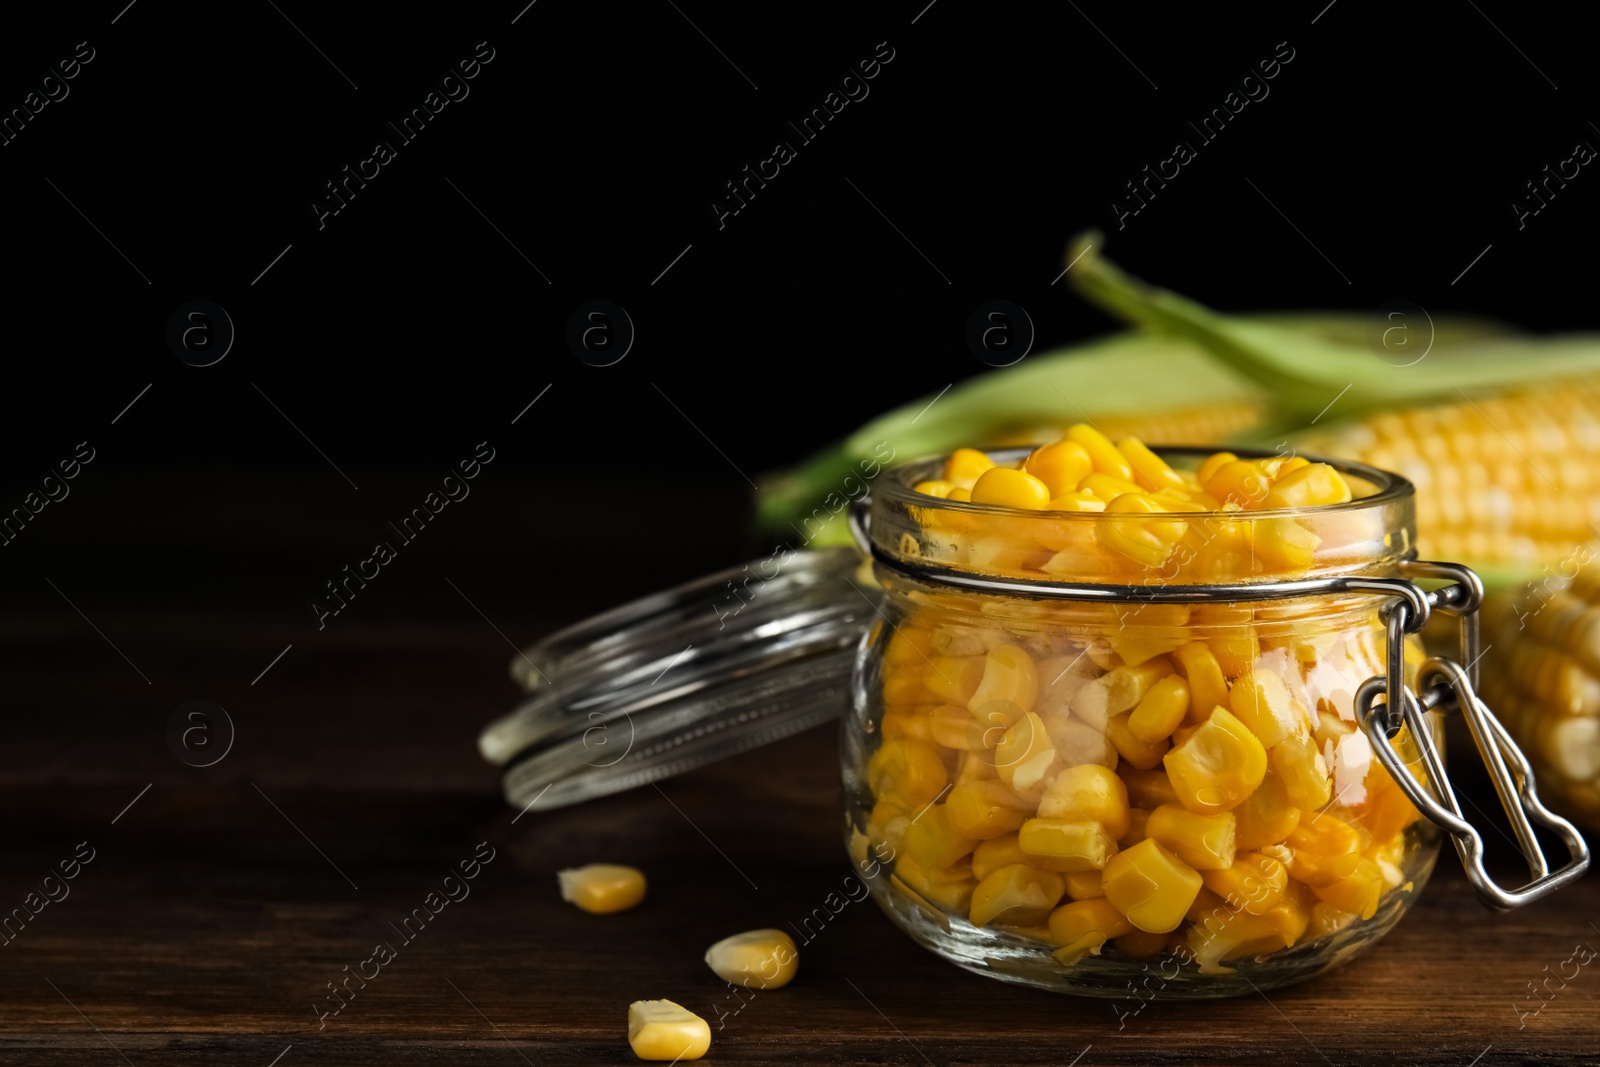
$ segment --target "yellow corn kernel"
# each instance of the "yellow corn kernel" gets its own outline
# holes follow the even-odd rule
[[[1106,734],[1122,758],[1137,769],[1148,770],[1159,765],[1170,746],[1166,738],[1154,743],[1145,742],[1134,735],[1128,725],[1131,713],[1126,712],[1111,718],[1107,725]]]
[[[957,755],[957,770],[952,782],[953,786],[969,782],[998,779],[993,763],[992,754],[986,751],[980,752],[965,752]]]
[[[1313,819],[1304,819],[1285,841],[1294,851],[1288,870],[1293,878],[1312,887],[1327,886],[1351,876],[1357,870],[1365,844],[1361,833],[1357,828],[1324,811]]]
[[[1049,929],[1051,941],[1063,947],[1055,953],[1059,962],[1071,962],[1088,954],[1099,954],[1100,948],[1108,940],[1130,934],[1134,929],[1131,923],[1102,897],[1074,901],[1056,908],[1049,915]]]
[[[1326,936],[1344,928],[1357,919],[1356,915],[1346,912],[1320,900],[1311,910],[1306,936],[1309,940]]]
[[[938,910],[955,914],[966,914],[977,882],[972,878],[970,864],[961,863],[952,868],[926,868],[905,853],[896,857],[892,878],[898,881],[901,892],[910,892]]]
[[[1320,809],[1329,802],[1332,794],[1332,781],[1327,764],[1313,737],[1302,730],[1284,740],[1273,748],[1269,755],[1270,766],[1282,778],[1288,799],[1295,807],[1309,811]]]
[[[919,679],[922,668],[926,665],[926,659],[931,653],[932,632],[924,627],[902,626],[893,630],[883,656],[883,661],[886,673],[892,668],[910,668],[913,676]]]
[[[1159,657],[1135,666],[1119,666],[1082,686],[1071,702],[1072,713],[1087,725],[1104,731],[1112,716],[1133,710],[1157,682],[1173,672],[1172,663],[1164,657]]]
[[[1147,932],[1169,932],[1182,923],[1202,884],[1200,875],[1171,852],[1152,839],[1147,839],[1111,858],[1104,871],[1103,883],[1106,899],[1136,927]]]
[[[893,740],[907,738],[925,742],[933,740],[930,716],[926,705],[901,706],[887,707],[879,727],[885,740]]]
[[[893,800],[880,799],[875,803],[868,816],[865,828],[869,841],[885,843],[896,852],[903,847],[903,835],[914,813]]]
[[[1213,453],[1200,463],[1195,473],[1196,479],[1199,484],[1204,486],[1217,471],[1226,464],[1237,461],[1238,456],[1226,451]]]
[[[1261,652],[1259,639],[1253,631],[1248,629],[1236,629],[1224,636],[1213,638],[1207,643],[1225,677],[1238,678],[1252,669]],[[1223,701],[1220,706],[1228,707],[1228,701]],[[1248,616],[1243,625],[1248,626]]]
[[[1290,471],[1287,464],[1280,470],[1266,499],[1264,507],[1287,509],[1343,503],[1352,500],[1351,490],[1345,479],[1330,465],[1322,463],[1308,463]]]
[[[1147,835],[1146,830],[1149,812],[1141,809],[1131,809],[1129,815],[1129,830],[1118,841],[1119,848],[1125,850],[1146,839]]]
[[[995,748],[994,761],[998,775],[1005,783],[1020,792],[1026,792],[1043,783],[1056,761],[1056,753],[1041,717],[1030,711],[1007,730]]]
[[[1086,491],[1071,491],[1052,498],[1045,510],[1078,513],[1104,511],[1106,502]],[[1056,539],[1065,542],[1060,544],[1046,543],[1058,552],[1068,547],[1073,538],[1070,534]]]
[[[1063,767],[1073,767],[1085,764],[1095,764],[1114,769],[1118,761],[1118,755],[1113,745],[1103,732],[1079,721],[1065,719],[1058,716],[1046,720],[1046,728],[1056,749],[1058,761]]]
[[[1165,951],[1168,946],[1169,938],[1167,933],[1151,933],[1135,930],[1114,939],[1116,949],[1125,955],[1138,959],[1146,959],[1151,958]]]
[[[882,684],[883,703],[887,706],[915,705],[927,701],[927,696],[922,681],[920,668],[912,669],[908,666],[894,665],[885,663]]]
[[[1244,460],[1233,460],[1218,467],[1203,483],[1206,492],[1224,503],[1247,509],[1261,507],[1272,489],[1270,479],[1258,462]]]
[[[1229,868],[1202,871],[1202,881],[1206,889],[1226,901],[1233,910],[1242,910],[1254,915],[1263,914],[1283,899],[1288,883],[1288,872],[1284,864],[1273,858],[1259,853],[1243,852],[1236,855],[1234,862]]]
[[[1038,689],[1038,678],[1036,666],[1027,651],[1014,645],[1001,645],[988,651],[982,661],[983,667],[980,681],[965,701],[970,710],[978,711],[991,701],[1001,700],[1011,702],[1024,713],[1032,711]]]
[[[1269,749],[1297,731],[1306,731],[1307,723],[1303,710],[1296,707],[1281,676],[1268,670],[1252,670],[1241,675],[1235,682],[1230,692],[1229,706],[1235,716]]]
[[[1049,503],[1052,495],[1048,486],[1038,478],[1024,471],[1003,467],[992,467],[981,475],[971,489],[971,502],[1027,510],[1044,510]]]
[[[1372,798],[1363,819],[1364,823],[1376,840],[1385,840],[1397,835],[1420,818],[1420,812],[1375,760],[1373,770],[1368,779],[1369,794]],[[1386,784],[1384,788],[1373,793],[1372,781],[1381,773]]]
[[[1268,570],[1304,570],[1312,564],[1321,538],[1291,517],[1252,520],[1252,544],[1257,560]]]
[[[1134,480],[1147,491],[1154,492],[1169,489],[1182,490],[1187,489],[1186,483],[1170,466],[1135,437],[1125,437],[1116,446],[1132,470]]]
[[[952,827],[963,836],[981,840],[989,839],[1017,831],[1034,809],[1034,804],[997,779],[964,783],[952,787],[945,803]]]
[[[1044,819],[1085,820],[1099,823],[1114,841],[1127,833],[1130,811],[1128,792],[1123,780],[1111,769],[1095,764],[1084,764],[1061,771],[1046,788],[1038,808],[1038,816]]]
[[[947,498],[952,490],[957,487],[951,482],[938,479],[919,482],[912,488],[915,492],[939,498]]]
[[[1318,898],[1338,909],[1357,915],[1363,919],[1371,919],[1376,912],[1384,886],[1382,871],[1374,861],[1361,856],[1349,874],[1336,881],[1312,887]]]
[[[970,489],[958,485],[955,489],[950,490],[946,498],[952,501],[965,502],[970,502]]]
[[[978,840],[963,835],[952,826],[945,805],[933,804],[915,816],[903,834],[904,850],[922,865],[929,868],[949,868],[973,852]]]
[[[1158,680],[1128,717],[1128,728],[1135,737],[1148,744],[1156,744],[1168,738],[1183,721],[1189,709],[1190,692],[1187,684],[1179,675],[1173,674]]]
[[[1222,962],[1247,956],[1264,955],[1292,946],[1304,933],[1309,922],[1310,909],[1297,900],[1286,898],[1259,915],[1238,911],[1215,913],[1189,927],[1187,938],[1200,972],[1206,974],[1233,973],[1232,969],[1222,966]]]
[[[1227,683],[1217,658],[1210,647],[1204,641],[1193,641],[1180,646],[1172,655],[1188,684],[1190,697],[1188,718],[1197,723],[1217,705],[1228,706],[1229,698]]]
[[[1132,481],[1133,470],[1125,457],[1108,438],[1093,427],[1086,424],[1076,424],[1067,430],[1067,439],[1077,443],[1085,449],[1092,461],[1096,471],[1114,476],[1124,481]]]
[[[1076,901],[1104,898],[1103,875],[1099,869],[1081,872],[1070,872],[1065,875],[1066,895]]]
[[[1233,864],[1236,850],[1234,816],[1229,812],[1207,815],[1191,812],[1180,804],[1166,804],[1150,812],[1146,825],[1146,835],[1171,851],[1192,868],[1203,871],[1228,868]]]
[[[705,961],[718,976],[729,983],[753,989],[776,989],[788,984],[798,971],[798,952],[794,942],[786,932],[775,929],[760,929],[734,935],[714,943],[706,952]]]
[[[1129,516],[1098,523],[1097,534],[1102,545],[1144,566],[1158,568],[1165,563],[1188,530],[1188,523],[1182,520],[1161,521],[1150,517],[1167,513],[1167,509],[1142,492],[1132,492],[1116,496],[1107,503],[1106,512]]]
[[[1310,461],[1301,456],[1293,456],[1282,463],[1272,475],[1275,483],[1294,471],[1310,465]]]
[[[1120,776],[1126,789],[1129,803],[1135,807],[1149,811],[1163,804],[1179,802],[1177,796],[1164,769],[1139,770],[1130,768],[1122,771]]]
[[[948,775],[943,760],[934,746],[926,742],[904,738],[885,742],[868,762],[867,782],[874,796],[881,800],[892,799],[903,807],[915,810],[935,799],[948,783]]]
[[[1018,832],[1018,844],[1024,853],[1049,859],[1053,868],[1067,872],[1102,870],[1116,851],[1116,845],[1099,823],[1081,820],[1031,818],[1024,822]]]
[[[972,752],[985,750],[989,747],[984,738],[985,728],[966,707],[950,704],[934,707],[928,716],[929,732],[932,739],[942,746],[960,751]]]
[[[985,672],[985,658],[977,656],[932,656],[923,665],[921,676],[923,687],[933,698],[959,704],[967,704],[980,684]]]
[[[1093,460],[1087,450],[1079,443],[1069,440],[1062,440],[1037,448],[1024,462],[1024,470],[1045,483],[1049,488],[1053,497],[1060,497],[1074,492],[1081,480],[1094,470]]]
[[[1014,864],[996,870],[979,882],[973,891],[968,921],[977,926],[986,926],[997,923],[1009,926],[1032,926],[1045,923],[1065,891],[1061,874],[1035,869],[1025,864]]]
[[[642,901],[646,893],[646,879],[640,871],[631,867],[607,864],[590,864],[583,867],[558,871],[558,882],[562,899],[585,911],[595,914],[608,914],[632,908]]]
[[[639,1059],[653,1061],[695,1060],[703,1056],[710,1048],[711,1032],[706,1020],[670,1000],[633,1001],[628,1012],[628,1038],[631,1049]]]
[[[1261,783],[1267,771],[1267,754],[1260,742],[1232,713],[1218,706],[1192,735],[1165,755],[1163,762],[1180,802],[1192,811],[1207,815],[1230,810],[1242,803]]]
[[[952,453],[947,460],[942,475],[942,480],[949,482],[960,488],[970,490],[982,474],[996,465],[985,453],[969,448],[961,448]]]
[[[1283,779],[1278,773],[1269,772],[1258,789],[1232,811],[1236,819],[1236,844],[1240,850],[1258,850],[1285,840],[1297,827],[1301,819],[1301,810],[1290,802]]]
[[[1010,833],[979,842],[972,854],[971,865],[973,878],[981,880],[1002,867],[1020,863],[1029,863],[1031,858],[1021,850],[1016,833]]]
[[[1137,484],[1104,473],[1096,472],[1085,477],[1080,484],[1079,492],[1087,493],[1104,502],[1108,502],[1119,496],[1130,494],[1139,494],[1143,492]]]

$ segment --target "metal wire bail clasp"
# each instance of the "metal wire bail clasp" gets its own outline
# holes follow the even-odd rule
[[[1473,570],[1454,564],[1421,561],[1402,564],[1404,578],[1444,579],[1452,583],[1425,593],[1409,581],[1399,582],[1422,596],[1428,610],[1417,611],[1415,597],[1402,594],[1384,610],[1389,638],[1386,676],[1374,676],[1362,684],[1356,695],[1357,716],[1386,770],[1420,811],[1451,835],[1466,873],[1481,901],[1492,910],[1505,911],[1523,906],[1580,877],[1589,865],[1588,845],[1571,823],[1546,809],[1537,796],[1532,769],[1510,735],[1475,693],[1479,638],[1477,612],[1482,600],[1482,584]],[[1493,881],[1485,869],[1483,840],[1475,827],[1465,819],[1424,716],[1425,710],[1459,711],[1465,719],[1529,866],[1531,881],[1514,890],[1506,890]],[[1418,695],[1403,684],[1404,636],[1420,631],[1431,609],[1461,617],[1460,661],[1437,656],[1424,661],[1418,673]],[[1566,864],[1552,873],[1534,834],[1530,818],[1554,833],[1565,845],[1570,856]],[[1421,753],[1422,782],[1417,781],[1390,741],[1403,724]]]

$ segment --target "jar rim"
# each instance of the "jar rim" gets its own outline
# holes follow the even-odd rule
[[[1115,513],[1030,510],[936,497],[914,491],[913,485],[936,477],[948,457],[943,455],[910,461],[891,468],[874,494],[893,506],[922,508],[929,514],[949,513],[963,515],[1018,518],[1036,517],[1053,522],[1069,521],[1091,523],[1120,518]],[[1378,508],[1415,497],[1415,485],[1402,475],[1351,460],[1295,452],[1310,463],[1326,463],[1344,476],[1356,478],[1375,487],[1373,491],[1342,503],[1293,508],[1262,509],[1236,513],[1210,512],[1172,512],[1176,515],[1231,514],[1247,519],[1298,518],[1354,512]],[[1218,451],[1227,451],[1243,460],[1282,458],[1281,453],[1259,449],[1172,445],[1149,445],[1150,450],[1163,459],[1182,457],[1202,459]],[[1033,446],[982,450],[996,464],[1013,464],[1031,454]]]

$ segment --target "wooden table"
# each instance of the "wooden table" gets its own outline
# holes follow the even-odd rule
[[[474,749],[479,726],[514,702],[507,648],[635,590],[676,580],[737,556],[732,535],[695,545],[630,543],[638,569],[615,569],[616,541],[551,531],[528,486],[502,485],[468,515],[318,633],[304,602],[371,526],[369,519],[319,520],[318,496],[337,487],[270,483],[209,489],[188,481],[167,517],[106,528],[105,516],[167,482],[130,485],[71,511],[10,565],[0,658],[0,810],[5,842],[0,908],[18,907],[85,841],[95,857],[0,949],[0,1062],[38,1064],[627,1063],[626,1004],[638,998],[672,997],[714,1022],[710,1063],[1404,1063],[1453,1065],[1580,1061],[1600,1056],[1600,965],[1583,966],[1535,1016],[1528,986],[1556,973],[1580,943],[1600,948],[1600,877],[1511,916],[1492,916],[1476,903],[1449,855],[1419,905],[1371,955],[1305,986],[1225,1003],[1112,1003],[1031,992],[966,974],[916,947],[867,902],[849,905],[803,949],[801,975],[789,988],[736,1000],[700,961],[706,945],[731,931],[798,922],[844,882],[834,732],[827,727],[661,785],[575,808],[517,818]],[[650,875],[649,900],[616,917],[587,917],[558,901],[554,871],[597,859],[632,863]],[[180,764],[164,739],[171,710],[195,697],[223,704],[238,727],[232,751],[209,770]],[[468,887],[406,942],[395,929],[483,841],[495,854]],[[362,967],[380,941],[396,947],[395,958],[321,1027],[313,1004],[332,1008],[325,984]],[[574,565],[533,570],[526,545],[555,543]],[[710,528],[736,529],[735,504],[700,500]],[[302,519],[275,533],[252,524],[287,508]]]

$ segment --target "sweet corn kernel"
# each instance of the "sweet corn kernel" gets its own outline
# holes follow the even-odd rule
[[[1149,770],[1159,765],[1170,747],[1168,741],[1163,739],[1154,743],[1145,742],[1132,733],[1128,725],[1131,713],[1125,712],[1112,718],[1107,725],[1106,733],[1121,757],[1134,767],[1143,770]]]
[[[907,738],[926,742],[933,740],[930,716],[926,705],[901,705],[886,708],[880,728],[886,741]]]
[[[868,814],[865,830],[870,841],[885,843],[897,852],[902,846],[904,830],[909,826],[913,813],[898,803],[890,799],[879,799]]]
[[[1049,932],[1052,941],[1062,947],[1055,954],[1058,961],[1067,963],[1091,954],[1097,955],[1106,941],[1133,932],[1133,925],[1104,898],[1074,900],[1057,908],[1049,916]]]
[[[1066,895],[1076,901],[1104,898],[1103,875],[1100,869],[1080,872],[1070,872],[1065,875]]]
[[[1050,502],[1052,495],[1049,487],[1037,477],[1025,471],[1002,467],[992,467],[981,475],[971,489],[971,503],[986,504],[1026,510],[1044,510]]]
[[[705,961],[718,976],[729,983],[754,989],[776,989],[788,984],[794,978],[798,968],[798,952],[794,942],[786,932],[775,929],[760,929],[734,935],[714,943],[705,953]]]
[[[1179,647],[1173,654],[1179,671],[1187,681],[1190,694],[1189,719],[1197,723],[1216,706],[1229,706],[1229,697],[1227,683],[1217,659],[1211,648],[1203,641],[1192,641]]]
[[[1152,492],[1168,489],[1185,490],[1188,486],[1179,475],[1137,438],[1127,437],[1117,443],[1117,448],[1131,468],[1134,480],[1145,490]]]
[[[1233,460],[1219,466],[1203,483],[1206,492],[1224,503],[1247,509],[1260,507],[1272,489],[1270,479],[1257,461]]]
[[[1371,860],[1364,857],[1358,859],[1350,873],[1337,881],[1311,887],[1318,898],[1334,907],[1358,916],[1363,919],[1371,919],[1376,912],[1384,886],[1383,874],[1377,864]]]
[[[1297,731],[1308,729],[1303,711],[1296,707],[1281,676],[1275,673],[1252,669],[1239,677],[1231,688],[1229,705],[1234,715],[1269,749]]]
[[[634,1054],[641,1060],[659,1061],[692,1060],[702,1057],[710,1048],[711,1034],[707,1021],[671,1000],[633,1001],[628,1012],[628,1040]]]
[[[920,680],[920,672],[932,650],[932,631],[922,627],[902,626],[893,630],[884,653],[883,662],[887,673],[892,668],[912,668],[912,675]]]
[[[899,669],[886,665],[882,690],[884,704],[892,707],[918,704],[927,701],[927,696],[918,670]]]
[[[1018,830],[1036,806],[999,780],[962,783],[951,788],[945,804],[952,828],[964,836],[979,840],[995,838]]]
[[[1363,857],[1364,844],[1361,833],[1357,828],[1324,811],[1313,819],[1304,819],[1285,841],[1294,850],[1289,870],[1292,877],[1309,886],[1315,887],[1331,885],[1353,875]]]
[[[1059,763],[1064,767],[1072,767],[1091,763],[1114,769],[1119,757],[1113,745],[1103,732],[1079,721],[1054,717],[1046,720],[1046,728],[1056,749]]]
[[[1274,858],[1258,853],[1244,852],[1236,855],[1234,862],[1229,868],[1202,871],[1201,876],[1205,888],[1219,897],[1235,910],[1242,910],[1260,916],[1283,899],[1287,888],[1289,875],[1285,865]]]
[[[958,754],[956,773],[952,780],[953,785],[965,784],[969,782],[998,779],[993,763],[992,754],[986,751],[981,752],[966,752]]]
[[[1235,679],[1251,670],[1261,651],[1258,637],[1252,631],[1237,632],[1211,639],[1208,644],[1225,676]],[[1218,706],[1228,707],[1228,701],[1221,701]],[[1248,616],[1242,625],[1249,626]]]
[[[1326,936],[1344,928],[1359,917],[1320,900],[1311,910],[1309,923],[1306,932],[1306,938],[1313,939]]]
[[[996,465],[985,453],[969,448],[961,448],[952,453],[946,462],[941,479],[961,488],[970,490],[982,474]]]
[[[1149,811],[1163,804],[1179,802],[1177,796],[1164,769],[1143,770],[1128,768],[1119,773],[1127,792],[1129,803],[1135,807]]]
[[[1099,823],[1082,820],[1031,818],[1024,822],[1018,832],[1018,844],[1025,854],[1049,858],[1051,867],[1068,873],[1103,869],[1116,851],[1116,845]]]
[[[1024,469],[1047,485],[1053,497],[1060,497],[1074,492],[1081,480],[1093,471],[1093,461],[1087,450],[1079,443],[1069,440],[1062,440],[1038,448],[1024,460]]]
[[[964,913],[968,910],[976,882],[972,877],[970,864],[960,863],[951,868],[927,868],[905,853],[896,857],[892,877],[909,890],[937,909],[955,913]]]
[[[1064,893],[1064,882],[1060,874],[1035,869],[1025,864],[1014,864],[996,870],[980,881],[973,891],[968,921],[977,926],[1000,924],[1011,926],[1031,926],[1044,923]]]
[[[1150,812],[1146,825],[1146,835],[1171,851],[1192,868],[1202,871],[1229,868],[1234,862],[1236,847],[1234,816],[1229,812],[1207,815],[1191,812],[1180,804],[1166,804]]]
[[[1294,471],[1310,465],[1310,461],[1302,456],[1293,456],[1282,463],[1272,475],[1275,483],[1290,473]]]
[[[973,877],[980,881],[1002,867],[1020,863],[1030,863],[1030,857],[1021,851],[1016,833],[1009,833],[990,839],[979,842],[972,854],[971,863]]]
[[[867,778],[869,787],[879,800],[891,799],[906,808],[916,809],[934,800],[948,785],[948,774],[937,748],[927,742],[905,738],[884,741],[868,763]]]
[[[1144,493],[1137,484],[1104,473],[1096,472],[1085,477],[1080,484],[1079,492],[1088,493],[1104,503],[1108,503],[1118,497],[1129,494],[1140,495]]]
[[[1309,921],[1309,908],[1297,901],[1286,898],[1259,916],[1242,911],[1225,911],[1221,914],[1213,914],[1189,927],[1188,940],[1201,974],[1233,974],[1233,969],[1222,966],[1223,961],[1270,953],[1293,945],[1304,933]]]
[[[1086,491],[1073,491],[1053,497],[1045,510],[1077,513],[1105,511],[1105,501]],[[1058,552],[1066,548],[1073,538],[1069,535],[1055,539],[1066,543],[1048,545]]]
[[[647,887],[644,875],[636,869],[626,866],[606,864],[590,864],[583,867],[559,871],[557,876],[562,899],[575,905],[582,910],[595,914],[608,914],[632,908],[644,899]]]
[[[1149,959],[1167,950],[1169,940],[1168,933],[1151,933],[1135,930],[1114,939],[1116,949],[1125,955],[1138,959]]]
[[[988,748],[984,735],[985,729],[966,707],[950,704],[935,706],[928,714],[929,735],[932,740],[947,748],[965,752],[982,751]]]
[[[1237,461],[1238,457],[1232,453],[1226,451],[1214,453],[1201,462],[1195,472],[1197,482],[1201,485],[1205,485],[1216,472],[1222,467],[1229,463]]]
[[[1066,438],[1082,446],[1090,457],[1096,471],[1114,476],[1124,481],[1131,482],[1133,475],[1132,467],[1124,456],[1108,438],[1093,427],[1086,424],[1075,424],[1068,429]]]
[[[1082,686],[1071,702],[1071,710],[1075,716],[1091,727],[1104,731],[1112,716],[1133,710],[1156,683],[1173,672],[1172,663],[1164,657],[1159,657],[1135,666],[1119,666]]]
[[[958,485],[956,488],[951,489],[947,495],[947,499],[960,502],[970,502],[970,489]]]
[[[1302,731],[1287,738],[1274,747],[1269,754],[1269,761],[1273,770],[1282,778],[1289,802],[1301,810],[1318,810],[1330,801],[1332,793],[1332,781],[1326,762],[1315,741],[1310,735]]]
[[[1351,500],[1352,496],[1348,483],[1334,468],[1325,463],[1307,463],[1292,470],[1286,465],[1279,472],[1265,502],[1265,507],[1282,509],[1299,508],[1341,503]]]
[[[1099,823],[1114,841],[1127,833],[1129,820],[1129,794],[1123,780],[1111,769],[1095,764],[1084,764],[1061,771],[1046,788],[1038,806],[1038,816],[1045,819],[1084,820]]]
[[[1156,744],[1168,738],[1183,721],[1189,709],[1190,691],[1184,679],[1174,674],[1161,679],[1154,684],[1129,716],[1127,724],[1130,732],[1143,743]]]
[[[1005,732],[994,751],[994,762],[999,778],[1019,792],[1026,793],[1043,784],[1056,764],[1056,752],[1040,715],[1031,712],[1021,718]]]
[[[1262,783],[1245,801],[1233,809],[1236,820],[1236,844],[1240,850],[1256,850],[1281,842],[1295,830],[1301,819],[1301,810],[1290,802],[1282,777],[1269,771]]]
[[[1306,528],[1295,518],[1282,517],[1253,520],[1251,524],[1254,553],[1267,570],[1304,570],[1311,565],[1322,539]]]
[[[973,852],[978,840],[961,834],[951,823],[945,805],[933,804],[916,816],[906,829],[903,838],[905,851],[927,868],[944,868],[951,867]]]
[[[966,704],[978,688],[985,674],[986,662],[985,657],[973,656],[947,656],[937,655],[929,658],[923,665],[921,676],[923,687],[933,698],[959,704]]]
[[[941,479],[921,481],[913,487],[915,492],[939,498],[946,498],[956,486],[952,483]]]
[[[1176,929],[1201,888],[1201,876],[1171,852],[1152,839],[1147,839],[1111,858],[1104,871],[1103,883],[1106,899],[1136,927],[1147,932],[1166,932]]]
[[[1114,497],[1106,504],[1106,514],[1128,515],[1127,519],[1107,520],[1098,524],[1097,532],[1101,545],[1147,567],[1159,568],[1164,565],[1188,530],[1188,523],[1182,520],[1163,521],[1149,517],[1166,513],[1168,509],[1137,490]]]
[[[1182,804],[1192,811],[1207,815],[1230,810],[1247,798],[1261,783],[1267,771],[1267,755],[1260,741],[1230,712],[1219,706],[1186,740],[1167,753],[1163,759],[1169,778]]]
[[[977,711],[992,701],[1005,701],[1015,705],[1023,713],[1032,711],[1038,691],[1038,679],[1037,668],[1026,650],[1014,645],[1002,645],[989,650],[982,661],[983,667],[980,681],[965,702],[970,709]]]

